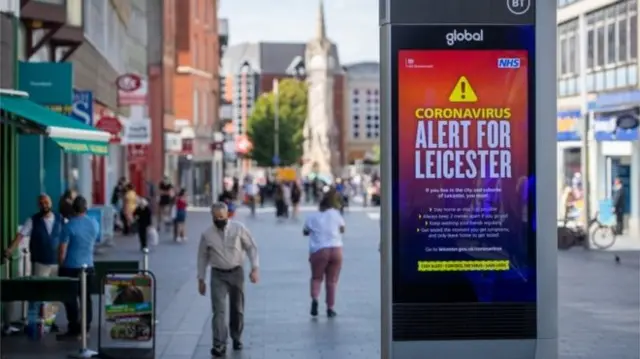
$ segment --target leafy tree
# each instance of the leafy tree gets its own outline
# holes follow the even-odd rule
[[[287,166],[297,163],[302,156],[304,138],[303,129],[307,114],[307,87],[304,82],[294,79],[286,79],[279,82],[278,108],[279,130],[279,151],[280,165]],[[275,124],[275,93],[271,92],[262,94],[255,103],[254,108],[247,122],[247,134],[253,145],[253,149],[249,155],[259,166],[268,167],[273,165]]]

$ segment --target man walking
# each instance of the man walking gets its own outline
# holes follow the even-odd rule
[[[87,266],[87,286],[91,289],[94,273],[94,260],[93,256],[95,244],[97,240],[99,231],[99,224],[93,219],[86,215],[87,209],[87,200],[82,196],[77,196],[73,202],[73,208],[75,216],[71,218],[64,228],[61,237],[58,251],[59,271],[59,275],[63,277],[78,278],[84,266]],[[64,334],[58,336],[59,340],[71,339],[76,340],[81,333],[81,320],[78,300],[74,299],[64,303],[66,314],[68,321],[68,331]],[[91,295],[87,295],[85,304],[87,317],[86,324],[88,333],[92,320],[92,304]]]
[[[617,235],[622,235],[624,231],[624,214],[626,205],[626,201],[624,188],[622,182],[620,178],[616,178],[614,181],[614,186],[613,203],[614,211],[616,218],[616,224],[615,231]]]
[[[201,296],[206,294],[206,273],[207,267],[211,267],[210,292],[213,314],[212,322],[213,342],[212,355],[218,357],[225,356],[228,333],[226,319],[227,297],[229,297],[229,327],[234,350],[242,350],[241,338],[244,321],[244,272],[243,265],[245,252],[248,254],[251,266],[249,278],[252,283],[257,283],[259,279],[258,268],[258,250],[255,242],[248,230],[242,223],[228,219],[228,208],[224,202],[219,202],[212,205],[211,210],[213,225],[203,232],[198,249],[197,262],[198,289]]]

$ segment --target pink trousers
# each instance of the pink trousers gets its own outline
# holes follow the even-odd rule
[[[311,279],[310,290],[312,299],[317,300],[320,293],[323,279],[325,283],[326,304],[328,309],[332,309],[335,303],[336,290],[340,272],[342,266],[343,254],[341,246],[321,249],[311,254],[309,259],[311,267]]]

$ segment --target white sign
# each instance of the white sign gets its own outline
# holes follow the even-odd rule
[[[123,121],[123,130],[122,143],[126,145],[142,145],[151,143],[151,120],[147,118],[145,119],[139,119]]]
[[[141,106],[147,104],[148,86],[147,80],[136,75],[128,74],[119,77],[116,84],[118,88],[118,106]]]
[[[180,153],[182,150],[182,139],[179,133],[169,132],[165,132],[165,151],[168,153]]]

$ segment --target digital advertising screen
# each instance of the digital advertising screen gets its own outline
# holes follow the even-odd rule
[[[535,188],[535,122],[533,31],[524,27],[438,27],[420,40],[422,45],[397,48],[395,119],[393,208],[394,218],[394,302],[452,303],[523,303],[536,301]]]

